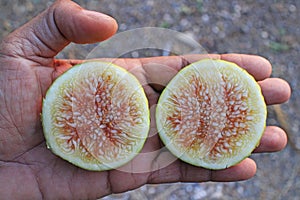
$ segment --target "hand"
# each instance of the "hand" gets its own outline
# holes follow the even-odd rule
[[[122,192],[139,187],[147,183],[159,183],[200,181],[235,181],[249,179],[255,174],[256,168],[255,162],[248,158],[237,165],[226,170],[213,171],[189,165],[178,160],[159,170],[159,162],[166,152],[162,152],[146,158],[137,157],[127,165],[137,167],[150,171],[143,173],[127,173],[121,170],[115,170],[100,172],[87,171],[76,167],[51,153],[46,147],[40,121],[41,103],[47,89],[56,77],[73,65],[83,61],[65,60],[55,60],[54,57],[67,45],[71,42],[82,43],[91,43],[104,40],[116,32],[117,24],[112,18],[99,13],[84,10],[71,1],[60,0],[34,19],[8,36],[2,41],[0,51],[0,192],[0,196],[6,199],[39,199],[43,198],[60,199],[92,199],[114,193]],[[190,62],[201,59],[203,55],[190,55],[182,57],[166,57],[135,59],[117,59],[113,61],[128,70],[134,66],[137,70],[133,72],[143,85],[151,106],[157,102],[161,88],[157,85],[146,85],[151,82],[159,83],[163,85],[171,79],[174,73]],[[258,80],[266,101],[269,105],[287,101],[290,95],[290,86],[282,79],[270,78],[271,66],[269,62],[258,56],[231,54],[229,55],[211,55],[209,56],[234,62],[243,67]],[[259,147],[254,151],[258,153],[278,151],[286,146],[287,138],[285,132],[277,127],[267,127]],[[163,147],[155,131],[155,124],[151,124],[150,136],[145,145],[142,152],[153,152]]]

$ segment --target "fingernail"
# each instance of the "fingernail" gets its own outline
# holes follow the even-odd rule
[[[109,21],[115,21],[115,19],[105,14],[98,12],[87,10],[83,10],[83,14],[92,18],[96,20],[100,20],[98,19]]]

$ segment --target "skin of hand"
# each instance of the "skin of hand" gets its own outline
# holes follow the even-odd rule
[[[192,166],[177,160],[169,165],[162,168],[158,167],[166,152],[159,152],[150,157],[145,158],[137,156],[127,166],[150,170],[143,173],[125,172],[121,170],[113,170],[101,172],[95,172],[84,170],[74,166],[53,154],[47,149],[43,135],[40,118],[42,100],[48,88],[56,77],[75,64],[82,62],[78,60],[58,60],[54,58],[61,50],[71,42],[80,43],[92,43],[102,41],[113,35],[117,29],[117,24],[115,20],[103,14],[91,11],[84,10],[72,1],[62,0],[56,2],[41,14],[3,39],[0,48],[0,196],[7,199],[95,199],[109,194],[122,192],[137,188],[148,183],[194,182],[213,181],[236,181],[250,179],[256,173],[256,163],[249,157],[237,165],[228,169],[215,171]],[[150,106],[156,103],[162,88],[158,85],[165,85],[175,74],[179,69],[206,56],[200,55],[189,55],[187,56],[162,57],[135,59],[115,59],[114,62],[128,70],[135,68],[133,73],[143,84]],[[288,84],[283,80],[269,77],[271,73],[271,64],[266,60],[258,56],[233,54],[225,55],[208,55],[213,58],[217,58],[237,63],[255,77],[261,87],[267,105],[282,103],[289,99],[291,90]],[[287,136],[283,130],[274,126],[268,126],[265,131],[260,144],[254,152],[258,153],[279,151],[284,148],[287,142]],[[143,152],[152,152],[163,148],[155,129],[155,124],[151,124],[150,136],[144,146]],[[161,83],[156,85],[146,83]]]

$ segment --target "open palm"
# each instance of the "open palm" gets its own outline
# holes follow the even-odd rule
[[[115,21],[111,18],[99,13],[84,10],[72,1],[59,1],[28,23],[11,34],[2,41],[0,51],[0,176],[0,196],[9,199],[63,199],[92,199],[113,193],[125,191],[139,187],[147,183],[162,183],[184,181],[236,181],[250,178],[255,174],[256,166],[254,161],[248,158],[236,166],[225,170],[213,171],[195,167],[174,159],[169,152],[163,150],[163,146],[156,133],[155,124],[151,124],[150,133],[142,152],[147,154],[142,154],[120,169],[102,172],[92,172],[78,168],[51,153],[46,147],[43,135],[40,118],[42,99],[55,78],[70,67],[82,61],[74,60],[55,60],[54,56],[62,50],[69,42],[88,43],[102,41],[115,33],[117,26]],[[201,59],[204,55],[191,55],[179,57],[166,57],[135,59],[115,59],[114,62],[128,70],[135,69],[132,73],[138,78],[143,85],[151,107],[157,102],[162,85],[166,84],[176,72],[189,63]],[[210,57],[223,59],[234,62],[243,67],[259,81],[267,104],[283,103],[290,97],[290,89],[287,83],[280,79],[270,78],[271,66],[267,60],[257,56],[233,54],[229,55],[210,55]],[[269,152],[281,150],[286,144],[286,136],[283,130],[277,127],[267,127],[260,145],[254,152]],[[165,159],[173,160],[165,165]]]

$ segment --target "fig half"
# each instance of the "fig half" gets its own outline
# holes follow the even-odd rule
[[[131,74],[122,68],[110,63],[95,61],[89,61],[75,66],[71,68],[55,80],[47,92],[43,102],[42,115],[42,121],[45,138],[48,147],[55,154],[79,167],[86,169],[99,171],[117,168],[130,161],[142,148],[147,137],[150,125],[150,119],[147,99],[143,89],[138,80]]]
[[[193,63],[183,69],[171,80],[162,93],[159,99],[156,111],[156,122],[160,137],[167,148],[176,156],[182,160],[193,165],[211,169],[223,169],[235,165],[251,154],[255,147],[257,147],[262,136],[265,128],[267,112],[265,102],[260,87],[252,76],[242,68],[233,63],[221,60],[204,59],[200,61]]]

